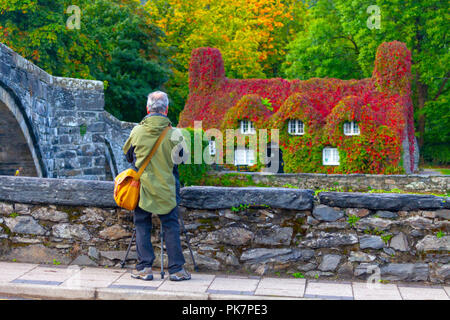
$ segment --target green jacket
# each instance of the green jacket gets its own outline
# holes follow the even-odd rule
[[[143,173],[140,180],[141,184],[140,191],[139,207],[149,212],[156,214],[168,214],[176,205],[176,188],[173,170],[174,165],[171,154],[173,149],[179,142],[173,135],[177,129],[172,128],[164,138],[161,144]],[[172,123],[168,118],[161,116],[153,116],[144,119],[136,126],[133,129],[123,148],[125,155],[133,145],[136,158],[136,167],[139,168],[164,129],[166,127]]]

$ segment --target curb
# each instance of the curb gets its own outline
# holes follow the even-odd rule
[[[50,299],[85,300],[225,300],[317,300],[321,299],[316,299],[285,297],[280,296],[240,295],[185,292],[156,291],[121,289],[101,288],[69,287],[50,287],[46,285],[39,285],[17,284],[6,283],[0,285],[0,294],[16,296],[21,296]]]
[[[5,283],[7,284],[0,284],[0,293],[4,294],[17,295],[21,295],[35,297],[55,299],[66,299],[87,300],[91,300],[96,298],[96,292],[95,288],[82,288],[66,287],[62,287],[54,286],[50,287],[46,285],[39,285],[17,284]]]
[[[208,294],[204,293],[185,293],[179,292],[157,291],[137,290],[121,289],[99,288],[96,291],[96,299],[101,300],[208,300]]]

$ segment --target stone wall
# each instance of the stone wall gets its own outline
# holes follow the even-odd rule
[[[130,133],[133,128],[138,123],[133,123],[121,121],[116,118],[107,112],[104,112],[103,117],[105,124],[105,133],[106,155],[108,163],[111,168],[113,178],[119,173],[124,170],[129,168],[130,164],[126,160],[122,148],[128,138]]]
[[[263,184],[267,186],[281,187],[286,186],[293,186],[298,188],[319,190],[330,189],[341,189],[338,191],[360,191],[365,192],[371,189],[386,190],[399,189],[407,192],[418,193],[430,193],[445,194],[449,192],[450,188],[450,176],[446,175],[383,175],[361,174],[350,174],[346,175],[340,174],[300,173],[295,173],[275,174],[259,172],[233,172],[230,177],[230,172],[222,171],[210,172],[211,177],[221,178],[225,176],[232,181],[236,179],[245,182],[251,181],[255,184]]]
[[[33,158],[39,177],[76,177],[86,179],[105,180],[105,144],[99,137],[103,138],[105,130],[105,124],[103,120],[104,102],[103,83],[98,81],[64,78],[52,76],[25,59],[4,45],[0,43],[0,101],[7,106],[9,110],[16,120],[24,135]]]
[[[303,275],[308,278],[351,279],[362,280],[377,276],[384,281],[416,281],[436,283],[450,283],[450,238],[449,233],[450,199],[429,195],[323,192],[315,196],[312,190],[281,188],[256,188],[189,187],[182,189],[182,201],[180,207],[197,263],[202,271],[231,272],[257,274]],[[1,176],[0,181],[0,260],[108,266],[118,266],[124,254],[133,229],[131,213],[116,207],[112,196],[113,182],[12,177]],[[155,267],[159,267],[159,220],[154,216],[153,242],[156,253]],[[192,269],[192,264],[183,234],[181,238],[188,267]],[[134,247],[127,262],[130,267],[137,260]]]

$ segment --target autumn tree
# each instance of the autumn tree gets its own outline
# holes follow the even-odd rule
[[[100,80],[105,82],[105,109],[120,119],[137,122],[145,115],[146,96],[150,91],[161,88],[170,75],[165,54],[157,44],[163,35],[160,29],[150,23],[149,15],[143,8],[138,0],[32,0],[0,0],[0,41],[53,75],[58,76]],[[76,5],[80,10],[80,28],[73,28],[67,23],[73,12],[66,10],[72,5]]]
[[[304,5],[301,1],[293,0],[227,0],[223,1],[207,0],[190,1],[178,0],[155,0],[146,2],[145,8],[150,13],[152,22],[159,26],[167,34],[162,44],[171,51],[171,60],[174,75],[168,83],[169,93],[176,102],[178,108],[183,109],[188,93],[188,68],[192,50],[199,47],[211,47],[218,48],[221,52],[225,63],[227,76],[233,78],[258,78],[275,77],[281,74],[280,66],[284,60],[285,46],[302,26],[303,22]]]

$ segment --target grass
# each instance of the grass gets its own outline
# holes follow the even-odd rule
[[[450,175],[450,169],[448,168],[439,168],[438,170],[441,174],[446,175]]]

